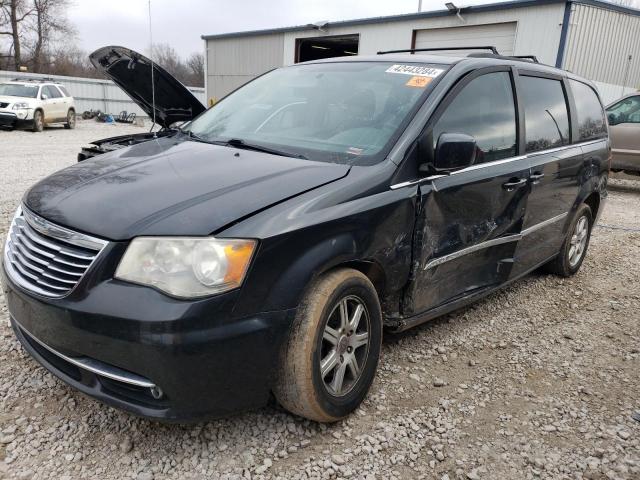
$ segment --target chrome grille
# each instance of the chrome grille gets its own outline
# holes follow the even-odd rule
[[[8,232],[5,247],[5,268],[10,278],[24,289],[46,297],[58,298],[69,294],[77,285],[107,242],[55,225],[25,209],[19,209],[15,216]]]

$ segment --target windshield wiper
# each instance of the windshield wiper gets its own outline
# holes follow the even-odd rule
[[[289,157],[302,159],[309,160],[306,156],[297,153],[293,153],[275,149],[257,144],[249,143],[244,140],[236,138],[232,138],[221,143],[225,144],[236,148],[257,151],[270,154]]]

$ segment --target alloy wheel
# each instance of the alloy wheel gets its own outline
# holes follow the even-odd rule
[[[588,238],[589,228],[589,222],[587,217],[583,215],[577,222],[573,233],[570,240],[570,248],[568,254],[569,265],[574,268],[580,261],[585,251]]]
[[[324,385],[328,393],[334,396],[341,397],[346,395],[351,391],[358,381],[366,364],[370,340],[370,318],[363,301],[358,296],[346,296],[339,301],[332,311],[327,320],[323,333],[320,360],[320,374]]]

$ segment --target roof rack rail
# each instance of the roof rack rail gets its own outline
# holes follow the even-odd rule
[[[473,50],[489,50],[494,54],[499,55],[499,54],[495,46],[468,46],[466,47],[448,47],[430,48],[408,49],[381,51],[376,52],[378,55],[400,53],[430,52],[431,51],[450,51]]]
[[[538,59],[535,55],[513,55],[512,58],[522,59],[525,60],[530,60],[535,63],[540,63]]]
[[[511,55],[513,56],[505,55],[498,55],[490,53],[472,53],[468,55],[468,57],[479,58],[493,58],[505,60],[509,60],[524,61],[528,63],[540,63],[535,55]]]
[[[50,77],[26,77],[28,78],[22,77],[17,77],[13,79],[10,81],[19,82],[38,82],[42,83],[46,82],[51,83],[61,83],[56,80]]]

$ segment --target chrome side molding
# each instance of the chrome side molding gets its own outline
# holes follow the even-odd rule
[[[508,235],[483,242],[464,248],[460,250],[431,260],[425,264],[424,271],[437,266],[461,257],[484,249],[503,244],[518,241],[524,237],[554,223],[562,220],[568,216],[568,212],[555,216],[525,229],[521,233]]]
[[[467,172],[498,165],[517,161],[524,160],[542,155],[555,153],[573,148],[579,147],[606,141],[606,138],[602,138],[563,146],[529,153],[525,155],[517,156],[474,165],[452,172],[447,175],[436,175],[403,182],[389,186],[392,190],[436,180],[440,178],[453,175],[462,174]]]

